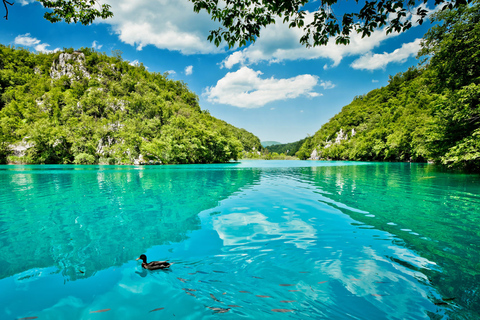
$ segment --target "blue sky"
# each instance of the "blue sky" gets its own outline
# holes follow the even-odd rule
[[[280,23],[267,27],[255,43],[241,48],[216,47],[207,41],[208,31],[218,27],[204,11],[199,14],[193,13],[193,5],[187,0],[111,0],[103,1],[111,4],[114,17],[106,20],[101,20],[89,26],[61,23],[53,24],[43,19],[45,8],[31,0],[21,0],[10,7],[8,20],[0,19],[0,43],[17,47],[21,46],[34,51],[52,51],[70,48],[90,47],[110,55],[113,50],[121,50],[123,58],[134,63],[142,63],[152,72],[169,72],[169,78],[183,81],[199,96],[201,109],[209,110],[212,115],[255,134],[263,141],[275,140],[284,143],[297,141],[315,132],[355,97],[388,84],[389,75],[393,75],[419,63],[415,57],[420,45],[420,40],[431,24],[427,22],[420,26],[415,26],[405,33],[387,35],[380,29],[374,32],[371,37],[362,39],[355,34],[349,46],[336,46],[333,41],[326,46],[307,49],[298,44],[301,30],[291,29]],[[347,9],[344,5],[355,4],[341,1],[336,10],[340,11]],[[317,4],[314,0],[307,9],[313,10]]]

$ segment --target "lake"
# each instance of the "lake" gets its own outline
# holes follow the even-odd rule
[[[428,164],[298,161],[242,161],[237,163],[207,165],[137,166],[70,166],[66,165],[0,166],[0,319],[240,319],[480,319],[480,176],[448,172]],[[147,271],[134,259],[145,253],[149,260],[167,260],[174,263],[168,271]]]

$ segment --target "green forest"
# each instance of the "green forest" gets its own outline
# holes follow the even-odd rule
[[[68,49],[55,53],[33,53],[27,50],[0,45],[0,163],[45,164],[174,164],[227,162],[242,157],[243,152],[262,149],[260,140],[252,134],[211,116],[208,111],[201,111],[196,93],[191,92],[183,82],[168,79],[168,74],[148,72],[143,65],[132,65],[121,58],[121,52],[113,52],[112,57],[85,47],[77,51]]]
[[[391,77],[387,86],[357,97],[324,125],[312,136],[307,138],[296,155],[300,158],[343,160],[378,161],[395,161],[434,162],[448,167],[476,172],[480,170],[480,2],[476,0],[470,5],[461,6],[457,9],[437,12],[433,17],[435,24],[424,36],[418,58],[422,59],[419,66]]]
[[[298,152],[301,147],[305,142],[307,138],[303,139],[295,142],[283,144],[278,144],[267,146],[266,146],[264,151],[267,152],[274,152],[280,154],[290,155],[294,155]]]

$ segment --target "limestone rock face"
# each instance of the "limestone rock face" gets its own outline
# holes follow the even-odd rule
[[[21,157],[25,156],[25,151],[34,146],[34,144],[32,143],[27,142],[26,139],[24,139],[20,142],[15,144],[9,145],[10,148],[13,156]]]
[[[96,153],[102,156],[106,155],[107,153],[105,149],[111,146],[116,143],[116,140],[114,138],[110,137],[100,138],[97,148]]]
[[[338,144],[339,144],[344,140],[348,140],[348,136],[346,132],[344,134],[342,127],[338,133],[337,131],[335,142],[333,143]]]
[[[346,131],[344,132],[343,128],[339,128],[341,129],[336,133],[336,137],[334,141],[328,140],[327,138],[324,143],[322,148],[327,149],[334,145],[341,144],[343,140],[344,141],[348,141],[349,139],[348,134]],[[313,160],[317,160],[321,158],[322,154],[321,150],[317,152],[317,148],[321,148],[321,145],[318,145],[312,152],[309,159]],[[354,128],[352,128],[351,133],[351,137],[355,136],[357,132],[356,132]]]
[[[58,59],[58,61],[54,61],[52,65],[51,70],[50,76],[54,79],[58,79],[65,75],[72,79],[79,80],[82,76],[90,79],[90,75],[86,69],[84,65],[85,59],[85,55],[81,52],[76,51],[71,54],[67,53],[61,53]]]
[[[145,164],[145,161],[142,154],[140,154],[138,159],[134,159],[134,165],[141,165]]]

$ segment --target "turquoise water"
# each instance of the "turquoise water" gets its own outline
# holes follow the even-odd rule
[[[480,176],[453,174],[422,164],[288,161],[245,161],[219,165],[153,166],[0,166],[0,319],[218,319],[283,319],[480,319]],[[135,259],[144,252],[150,260],[168,260],[174,263],[169,271],[145,271]]]

